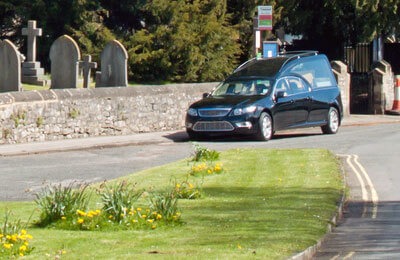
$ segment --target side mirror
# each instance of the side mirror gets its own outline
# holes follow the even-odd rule
[[[203,92],[202,97],[205,98],[209,97],[210,94],[208,93],[204,93]]]
[[[275,93],[276,99],[279,99],[287,96],[287,92],[285,91],[277,91],[276,95]]]

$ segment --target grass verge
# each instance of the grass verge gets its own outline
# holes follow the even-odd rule
[[[342,178],[338,161],[331,153],[325,150],[280,150],[238,149],[221,153],[220,160],[223,164],[225,170],[222,174],[196,178],[202,185],[203,196],[198,200],[179,200],[183,224],[174,227],[166,226],[153,230],[103,231],[70,231],[29,227],[29,233],[33,235],[32,244],[36,249],[25,259],[52,259],[56,258],[69,259],[116,259],[127,258],[132,259],[154,257],[173,259],[193,257],[198,259],[237,258],[284,259],[314,244],[326,231],[327,225],[335,211],[343,190]],[[187,159],[178,162],[140,172],[123,178],[136,183],[138,188],[161,190],[171,185],[177,179],[184,179],[188,172]],[[34,202],[2,202],[0,206],[0,217],[8,210],[12,211],[14,216],[25,222],[36,208]],[[33,218],[38,217],[35,211]]]

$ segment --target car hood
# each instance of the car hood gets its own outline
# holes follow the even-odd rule
[[[252,104],[256,102],[261,99],[265,98],[267,96],[259,96],[255,95],[257,96],[228,96],[208,97],[198,101],[191,105],[192,106],[189,107],[198,109],[199,108],[230,108],[240,106],[244,106]]]

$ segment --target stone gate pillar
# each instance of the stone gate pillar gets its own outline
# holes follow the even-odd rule
[[[380,61],[373,64],[373,69],[371,73],[369,88],[369,112],[372,114],[384,114],[386,110],[390,110],[393,103],[394,95],[394,77],[391,66],[388,62],[384,61]]]
[[[348,69],[347,65],[340,61],[332,61],[331,64],[333,71],[334,74],[341,92],[342,103],[343,105],[343,110],[344,116],[346,116],[350,115],[350,85],[351,77],[349,73],[348,74]]]

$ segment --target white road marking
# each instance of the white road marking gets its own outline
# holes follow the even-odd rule
[[[375,219],[377,217],[379,197],[369,176],[367,172],[358,159],[359,159],[358,155],[337,155],[340,156],[346,157],[346,162],[349,166],[356,176],[359,183],[360,183],[362,195],[362,199],[364,202],[363,216],[364,218],[367,211],[367,207],[366,202],[372,202],[373,204],[372,214],[371,218]],[[352,251],[346,254],[342,259],[352,259],[356,252]],[[340,255],[336,255],[333,257],[329,260],[334,260],[339,259]],[[369,193],[371,194],[371,198],[369,198]]]
[[[372,202],[373,206],[372,211],[372,218],[374,219],[377,217],[378,209],[379,198],[370,177],[365,169],[359,161],[358,155],[338,155],[340,156],[347,157],[346,161],[347,163],[355,174],[360,184],[362,195],[362,200],[365,202]],[[364,218],[367,211],[367,207],[365,205],[363,213]],[[371,195],[369,198],[369,193]]]
[[[351,168],[356,175],[357,178],[361,186],[362,193],[362,197],[363,201],[368,201],[368,193],[364,182],[362,178],[362,177],[359,172],[353,164],[351,160],[354,157],[351,155],[347,155],[347,163]]]
[[[369,189],[371,193],[371,198],[373,205],[373,211],[372,218],[375,219],[377,215],[378,209],[378,204],[379,200],[378,195],[370,178],[365,169],[358,161],[358,156],[356,155],[354,155],[354,160],[357,165],[361,171],[369,186]]]

